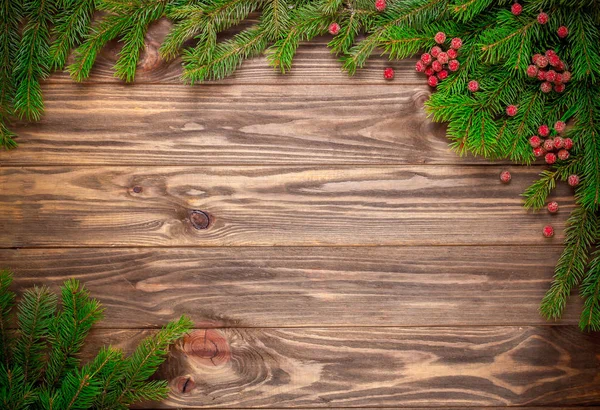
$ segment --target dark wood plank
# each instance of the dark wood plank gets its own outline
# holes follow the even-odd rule
[[[241,85],[189,87],[182,85],[90,85],[64,84],[45,87],[46,114],[40,123],[22,125],[16,128],[20,145],[18,150],[0,153],[0,159],[3,165],[66,165],[70,164],[105,165],[225,165],[388,164],[451,164],[486,163],[481,159],[461,158],[449,149],[444,125],[430,123],[421,107],[430,94],[426,87],[398,86],[349,87],[345,86],[245,86]]]
[[[204,327],[395,326],[484,325],[517,325],[548,324],[538,314],[539,303],[550,282],[561,247],[441,247],[294,248],[122,249],[38,249],[0,250],[0,267],[10,267],[15,273],[15,290],[21,290],[43,282],[55,289],[69,277],[79,278],[106,307],[106,320],[100,325],[114,328],[143,328],[160,326],[174,316],[186,314]],[[575,294],[559,324],[577,324],[581,303]]]
[[[600,336],[581,333],[574,327],[479,327],[447,328],[432,328],[246,329],[221,329],[197,330],[172,350],[170,358],[160,374],[169,380],[173,393],[161,408],[212,407],[239,408],[269,407],[274,408],[309,407],[426,407],[551,406],[600,405],[600,381],[597,376],[600,363]],[[97,349],[99,343],[111,343],[129,350],[147,331],[124,330],[120,331],[100,330],[95,332],[87,354]],[[180,392],[185,384],[186,393]]]
[[[522,207],[520,194],[537,176],[537,170],[518,168],[510,185],[502,185],[498,179],[501,166],[475,167],[420,166],[416,167],[145,167],[45,167],[31,168],[9,167],[0,168],[0,241],[0,247],[165,246],[291,246],[458,245],[561,244],[562,230],[568,211],[573,208],[572,189],[561,184],[557,198],[564,208],[557,216],[527,213]],[[542,238],[541,229],[548,222],[555,223],[557,234],[553,239]]]
[[[268,65],[264,56],[246,61],[232,76],[217,83],[224,84],[326,84],[356,85],[361,84],[384,84],[383,71],[385,67],[393,67],[397,71],[394,83],[400,84],[425,85],[425,77],[417,73],[414,68],[414,61],[408,60],[390,62],[386,56],[381,56],[381,51],[375,52],[364,68],[351,77],[342,71],[338,57],[331,53],[326,43],[331,40],[332,36],[322,36],[301,45],[295,58],[292,70],[284,75]],[[152,25],[147,34],[145,44],[146,49],[141,56],[135,81],[139,83],[182,83],[180,78],[182,71],[180,59],[168,62],[161,59],[157,50],[172,24],[164,20]],[[113,41],[101,51],[88,82],[106,82],[117,83],[122,81],[114,77],[114,66],[122,43]],[[72,81],[66,72],[57,72],[50,79],[51,83]],[[231,30],[223,36],[225,38],[237,30]],[[247,28],[248,24],[243,24],[239,26]]]

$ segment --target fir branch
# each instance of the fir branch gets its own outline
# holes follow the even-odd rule
[[[158,367],[165,359],[167,352],[166,348],[191,330],[192,322],[186,316],[182,316],[178,321],[170,323],[155,335],[147,338],[142,341],[132,355],[127,358],[122,375],[122,379],[118,380],[116,391],[119,392],[112,402],[107,403],[106,408],[111,409],[117,406],[126,406],[134,402],[137,398],[134,391],[143,386],[145,380],[155,373]]]
[[[55,9],[54,0],[29,0],[25,2],[24,12],[25,24],[14,68],[14,74],[16,87],[13,105],[16,113],[21,119],[34,120],[39,120],[43,112],[43,101],[40,81],[48,76],[50,70],[48,53],[50,33],[49,29]]]
[[[8,289],[12,283],[13,279],[12,273],[6,270],[0,270],[0,363],[8,367],[11,356],[10,352],[11,350],[10,336],[8,331],[10,322],[10,312],[14,304],[15,294]]]
[[[53,31],[54,40],[49,51],[50,64],[52,69],[60,69],[64,68],[66,61],[71,50],[74,46],[82,41],[90,28],[91,21],[95,8],[95,0],[60,0],[62,7],[59,14],[55,19],[55,25]]]
[[[56,307],[57,300],[55,295],[51,293],[47,287],[36,287],[25,292],[19,305],[17,317],[20,331],[16,343],[14,354],[14,363],[22,368],[25,382],[29,383],[37,381],[43,369],[43,360],[46,343],[45,339],[48,334],[48,330],[51,324]]]
[[[600,251],[596,251],[593,259],[590,263],[587,275],[582,284],[581,291],[581,295],[584,300],[584,305],[579,324],[580,328],[583,330],[600,331]]]
[[[547,198],[556,186],[557,171],[544,170],[540,175],[540,178],[537,180],[521,195],[525,197],[524,205],[526,209],[540,210],[545,207]]]
[[[565,248],[556,266],[554,280],[549,290],[543,299],[539,312],[548,319],[557,319],[561,316],[572,290],[585,276],[585,268],[588,256],[588,251],[597,236],[598,224],[598,216],[593,212],[579,206],[571,213],[566,230]]]
[[[48,386],[53,386],[62,378],[64,374],[77,366],[78,362],[75,355],[81,348],[93,324],[102,319],[102,310],[98,301],[89,297],[89,292],[83,288],[80,289],[78,281],[72,279],[65,282],[62,288],[62,311],[56,317],[50,328],[49,335],[52,347],[48,360],[48,365],[45,376]]]
[[[12,0],[0,0],[0,146],[9,149],[16,147],[14,139],[17,136],[8,129],[7,123],[10,117],[13,113],[13,102],[15,87],[13,72],[14,64],[18,50],[20,41],[19,34],[19,25],[22,18],[21,2],[16,2]]]

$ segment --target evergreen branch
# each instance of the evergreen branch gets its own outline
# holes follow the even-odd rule
[[[92,18],[95,8],[95,0],[63,0],[63,7],[59,14],[55,20],[56,22],[53,31],[54,42],[51,45],[49,51],[50,64],[52,69],[63,69],[71,49],[78,43],[82,41],[89,30]]]
[[[581,291],[581,295],[584,300],[584,306],[579,325],[582,330],[587,330],[596,331],[600,330],[600,251],[596,251],[593,259],[590,263],[588,272],[586,277],[582,284]]]
[[[27,22],[24,27],[21,42],[17,53],[14,74],[16,88],[13,105],[16,113],[21,119],[34,120],[39,120],[43,112],[43,101],[40,81],[49,75],[48,52],[50,34],[49,29],[55,9],[54,0],[31,0],[25,3],[24,16]]]
[[[92,68],[99,52],[107,43],[116,37],[124,30],[127,25],[127,21],[117,15],[109,15],[102,20],[86,37],[83,44],[78,47],[75,52],[75,62],[69,66],[68,70],[71,76],[75,81],[79,82],[83,81],[89,77]]]
[[[266,47],[266,34],[260,27],[256,26],[235,36],[232,40],[219,44],[215,52],[214,58],[205,63],[199,62],[190,62],[184,66],[183,80],[191,84],[211,79],[221,79],[233,73],[237,67],[239,67],[246,58],[256,55],[263,51]]]
[[[15,86],[13,74],[14,64],[19,47],[19,26],[22,16],[21,3],[10,0],[0,0],[0,146],[7,148],[12,148],[17,145],[13,141],[14,135],[8,129],[5,123],[13,113],[13,109],[12,105],[14,96]]]
[[[557,171],[544,170],[540,175],[540,178],[537,180],[522,194],[525,198],[524,205],[526,209],[540,210],[546,206],[547,197],[556,188],[556,183]]]
[[[10,312],[14,304],[15,294],[8,289],[12,283],[13,279],[11,272],[4,270],[0,270],[0,364],[4,365],[8,368],[10,358],[11,358],[10,352],[11,348],[10,337],[8,330],[10,321]]]
[[[76,367],[79,361],[74,356],[81,348],[93,324],[102,318],[102,310],[98,301],[89,297],[89,292],[83,288],[79,289],[79,282],[72,279],[65,282],[62,288],[62,312],[58,314],[50,329],[50,339],[52,347],[48,360],[48,365],[45,376],[48,386],[53,386],[63,377],[64,373]]]
[[[164,360],[167,353],[166,348],[191,330],[192,322],[186,316],[182,316],[178,321],[170,323],[155,335],[147,338],[142,341],[134,352],[126,361],[123,373],[123,377],[120,381],[117,389],[120,393],[116,397],[112,403],[108,403],[108,408],[115,408],[111,406],[127,406],[136,400],[136,395],[132,392],[142,386],[143,382],[156,372],[157,368]]]
[[[14,363],[22,368],[25,382],[29,383],[37,381],[43,368],[43,355],[46,345],[45,339],[48,333],[56,307],[56,296],[50,292],[48,287],[34,288],[25,292],[19,306],[17,317],[20,333],[17,339],[14,354]]]
[[[598,216],[593,212],[581,207],[579,207],[572,212],[566,231],[565,248],[556,266],[554,280],[549,290],[543,299],[540,309],[540,313],[548,319],[556,319],[560,317],[573,288],[578,284],[585,275],[585,266],[587,262],[588,251],[597,236],[598,224]]]
[[[152,2],[139,1],[138,9],[131,15],[125,15],[121,17],[129,21],[123,30],[122,35],[122,40],[124,44],[118,55],[118,59],[115,65],[115,76],[127,82],[131,82],[135,79],[135,74],[140,54],[145,46],[145,36],[149,25],[163,16],[165,9],[165,5],[168,0],[156,0]]]

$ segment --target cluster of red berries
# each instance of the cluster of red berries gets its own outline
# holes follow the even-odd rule
[[[415,67],[417,72],[423,72],[428,78],[428,85],[435,88],[441,80],[448,79],[449,71],[454,72],[458,70],[460,66],[460,62],[456,59],[458,55],[458,51],[462,46],[462,40],[459,38],[453,38],[450,43],[450,48],[445,52],[440,46],[446,42],[446,33],[439,32],[434,36],[435,42],[440,45],[433,46],[430,51],[423,54]]]
[[[555,92],[562,93],[565,88],[565,84],[571,80],[571,72],[567,70],[567,66],[558,56],[553,50],[547,50],[544,55],[536,54],[532,57],[533,64],[528,66],[527,71],[527,75],[532,78],[536,78],[542,82],[540,86],[541,92],[548,93],[554,89]]]
[[[547,164],[552,164],[556,162],[557,158],[561,160],[565,160],[569,158],[569,151],[573,146],[573,141],[569,138],[563,138],[560,136],[564,131],[566,127],[565,123],[561,121],[557,121],[554,125],[554,129],[558,135],[554,136],[550,136],[550,127],[547,125],[541,125],[538,129],[538,135],[530,137],[529,142],[532,147],[534,156],[539,158],[543,156]]]

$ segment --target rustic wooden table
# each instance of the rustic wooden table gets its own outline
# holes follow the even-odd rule
[[[386,84],[381,77],[385,61],[377,57],[354,78],[346,78],[322,39],[301,47],[292,74],[276,75],[262,57],[246,64],[232,79],[194,87],[180,85],[178,63],[159,62],[152,33],[135,85],[123,85],[111,77],[116,50],[107,50],[88,84],[74,84],[64,75],[54,75],[45,86],[48,113],[39,124],[20,126],[20,149],[0,155],[0,262],[15,271],[19,288],[45,281],[57,287],[67,276],[81,279],[106,308],[106,318],[93,333],[86,355],[108,342],[129,349],[135,341],[180,314],[190,314],[199,329],[178,346],[161,373],[170,380],[174,392],[162,408],[335,407],[472,407],[600,405],[600,337],[577,331],[579,305],[576,295],[560,323],[546,323],[536,312],[561,249],[562,229],[573,202],[566,186],[556,192],[563,209],[557,216],[528,214],[522,209],[519,195],[543,167],[517,167],[457,156],[448,150],[443,127],[428,122],[422,107],[430,91],[413,71],[411,62],[395,63],[396,79]],[[559,234],[550,241],[541,236],[542,225],[552,222]],[[513,182],[505,187],[497,179],[501,169],[513,170]]]

